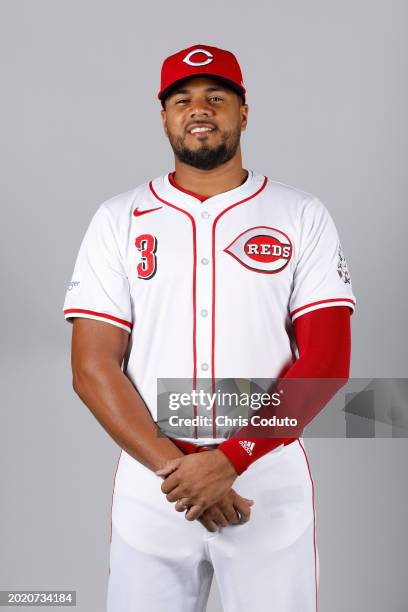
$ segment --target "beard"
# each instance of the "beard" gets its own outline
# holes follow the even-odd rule
[[[215,146],[211,147],[206,144],[202,143],[201,146],[195,149],[189,149],[185,144],[185,138],[178,136],[174,136],[168,133],[168,137],[175,156],[180,161],[201,170],[212,170],[232,159],[237,151],[240,141],[240,128],[229,132],[225,131],[221,133],[221,143]]]

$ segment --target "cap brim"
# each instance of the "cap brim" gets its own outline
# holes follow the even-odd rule
[[[186,77],[181,78],[176,81],[159,93],[158,98],[163,102],[165,98],[169,96],[172,92],[178,86],[183,82],[188,80],[192,78],[203,77],[208,77],[213,78],[219,81],[234,91],[238,94],[245,99],[245,92],[244,88],[240,88],[236,83],[224,77],[223,77],[209,73],[199,73],[201,74],[190,75]]]

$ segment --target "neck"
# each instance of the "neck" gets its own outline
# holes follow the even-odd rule
[[[180,187],[187,190],[205,197],[211,197],[235,188],[242,184],[246,178],[248,173],[242,166],[242,161],[240,149],[238,149],[236,155],[231,160],[212,170],[201,170],[188,165],[175,158],[175,174],[174,179]]]

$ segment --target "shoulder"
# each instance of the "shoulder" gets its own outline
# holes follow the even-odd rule
[[[281,206],[288,212],[292,213],[300,220],[304,220],[305,218],[323,215],[329,215],[329,211],[325,205],[317,195],[292,185],[287,184],[272,178],[268,180],[265,191],[267,195],[276,206]]]
[[[266,187],[266,191],[269,196],[273,197],[276,202],[281,202],[287,205],[295,206],[301,208],[307,205],[317,197],[314,194],[295,186],[287,184],[269,177]]]
[[[103,201],[96,209],[93,216],[90,227],[99,235],[110,237],[114,236],[116,240],[120,243],[127,240],[129,229],[133,216],[133,211],[146,199],[149,189],[149,183],[146,182],[134,188],[111,197]]]
[[[126,218],[131,214],[140,201],[145,199],[149,189],[149,183],[145,182],[132,189],[113,196],[107,199],[100,204],[97,211],[102,216],[112,217],[114,220]]]
[[[150,185],[151,181],[147,181],[134,188],[110,197],[101,203],[95,212],[95,216],[99,218],[101,222],[113,225],[118,231],[126,233],[133,218],[133,213],[136,208],[140,207],[151,198]]]

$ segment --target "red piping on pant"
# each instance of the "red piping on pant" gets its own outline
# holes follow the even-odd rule
[[[303,452],[306,462],[311,482],[312,488],[312,495],[313,517],[313,534],[314,556],[314,564],[315,586],[315,598],[316,612],[318,612],[318,594],[317,571],[317,557],[316,534],[316,525],[315,502],[314,487],[314,483],[310,467],[305,448],[299,439],[296,439]]]

